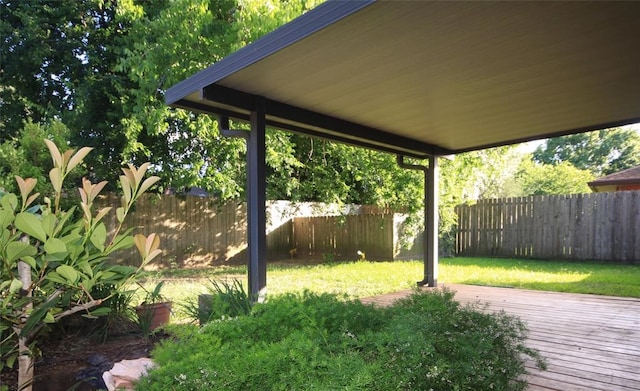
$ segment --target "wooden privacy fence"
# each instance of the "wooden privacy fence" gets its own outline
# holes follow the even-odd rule
[[[337,216],[297,217],[293,219],[293,236],[297,255],[305,258],[314,259],[336,260],[341,259],[358,259],[361,253],[369,259],[380,260],[390,260],[394,258],[394,248],[393,243],[394,239],[393,218],[392,214],[384,215],[359,215]]]
[[[458,222],[456,241],[456,253],[460,255],[475,256],[500,256],[550,259],[605,260],[640,263],[640,192],[635,191],[568,195],[536,196],[513,198],[480,200],[474,205],[460,205],[456,207]]]
[[[269,201],[267,205],[267,259],[271,261],[278,260],[358,260],[357,251],[365,252],[367,259],[373,259],[416,258],[422,256],[413,249],[405,250],[398,246],[400,216],[371,207],[351,205],[340,206],[315,203],[293,203],[285,201]],[[203,197],[145,194],[138,201],[133,212],[127,218],[125,226],[135,228],[137,233],[157,233],[160,237],[162,254],[153,264],[162,267],[201,267],[225,264],[246,264],[247,258],[246,203],[229,203],[221,204],[213,197]],[[141,261],[136,248],[117,252],[113,257],[113,262],[137,265]],[[119,200],[114,194],[99,199],[100,206],[119,206]],[[117,224],[114,211],[105,218],[108,232],[113,232]]]
[[[160,236],[162,255],[153,263],[160,266],[192,267],[209,265],[232,261],[246,256],[246,208],[244,204],[232,203],[221,205],[213,198],[203,197],[164,195],[145,194],[138,200],[132,213],[127,217],[125,226],[135,228],[135,232],[145,234],[156,233]],[[114,262],[137,265],[141,261],[136,248],[115,253]],[[120,205],[117,196],[110,195],[100,198],[100,204],[109,206]],[[109,233],[115,229],[117,222],[113,210],[106,222]]]

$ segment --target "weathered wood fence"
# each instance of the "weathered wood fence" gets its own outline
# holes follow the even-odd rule
[[[535,196],[516,198],[479,200],[475,205],[461,205],[456,207],[458,218],[458,227],[456,241],[456,253],[460,255],[473,256],[501,256],[551,259],[605,260],[640,263],[640,191],[626,191],[621,192],[569,195]]]
[[[399,231],[398,215],[372,207],[360,206],[340,206],[317,203],[293,203],[285,201],[267,202],[267,257],[268,261],[349,260],[359,259],[358,251],[365,252],[367,259],[376,260],[406,259],[419,257],[415,249],[406,250],[399,246]],[[203,197],[145,194],[138,201],[133,212],[127,217],[126,225],[145,235],[156,232],[161,238],[162,255],[153,263],[160,267],[201,267],[226,264],[245,264],[247,259],[246,203],[233,203],[219,204],[215,198]],[[140,258],[134,248],[116,253],[113,258],[114,262],[137,265]],[[100,206],[117,206],[120,202],[115,195],[100,198]],[[105,219],[108,231],[113,232],[117,226],[114,211]]]
[[[358,259],[361,253],[370,259],[390,260],[394,258],[393,235],[393,214],[387,214],[377,215],[371,214],[363,215],[331,216],[303,217],[297,217],[292,220],[294,241],[297,255],[302,257],[314,259],[322,258],[326,260],[341,259]]]

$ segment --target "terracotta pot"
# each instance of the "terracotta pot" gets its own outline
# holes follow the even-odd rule
[[[169,323],[170,318],[172,302],[161,302],[159,303],[143,304],[137,307],[136,308],[136,312],[141,322],[148,324],[148,331],[152,331],[160,326]]]

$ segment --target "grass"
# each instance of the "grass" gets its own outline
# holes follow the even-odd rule
[[[269,296],[300,292],[307,290],[317,293],[324,293],[344,295],[349,298],[361,298],[411,288],[420,278],[422,267],[420,262],[359,262],[322,264],[318,265],[269,265],[267,275]],[[246,284],[246,267],[219,268],[188,270],[166,270],[153,272],[144,286],[152,288],[160,280],[165,280],[163,295],[178,303],[193,302],[198,294],[207,293],[210,279],[237,279]],[[174,312],[176,319],[185,318],[188,314],[178,304]]]
[[[440,277],[441,281],[452,283],[514,287],[518,288],[549,291],[592,294],[640,298],[640,265],[624,265],[594,262],[577,262],[482,258],[454,258],[441,260]]]
[[[450,283],[499,286],[538,290],[618,296],[640,298],[640,265],[620,265],[604,263],[482,258],[444,258],[439,261],[439,283]],[[267,267],[268,294],[272,296],[309,290],[313,292],[344,295],[348,298],[362,298],[412,288],[423,276],[423,266],[421,261],[391,262],[378,262],[356,261],[356,262],[309,265],[272,264]],[[246,283],[246,267],[220,267],[208,269],[175,269],[153,272],[145,286],[153,287],[158,280],[166,280],[162,293],[178,304],[194,300],[198,294],[207,293],[208,279],[236,279]],[[179,319],[187,316],[178,305],[175,311],[175,318]]]

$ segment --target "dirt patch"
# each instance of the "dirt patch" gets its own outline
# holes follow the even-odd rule
[[[65,391],[73,388],[79,391],[105,389],[101,377],[103,372],[110,369],[114,363],[126,359],[134,359],[142,357],[149,357],[154,345],[168,335],[156,332],[151,338],[145,338],[137,323],[127,320],[122,320],[116,324],[106,326],[104,322],[96,321],[76,320],[77,324],[56,325],[49,330],[40,344],[40,355],[36,358],[34,391]],[[17,390],[17,367],[9,370],[5,368],[0,375],[0,385],[6,385],[11,390]]]

